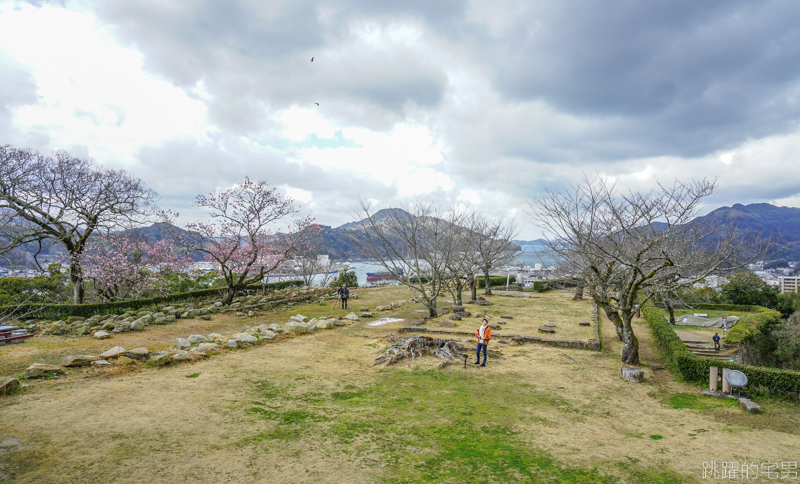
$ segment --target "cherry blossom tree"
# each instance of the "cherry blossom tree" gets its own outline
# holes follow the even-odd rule
[[[189,252],[200,252],[217,265],[218,271],[226,283],[224,304],[229,305],[237,293],[249,285],[260,282],[278,269],[285,262],[297,254],[303,245],[313,220],[309,217],[298,219],[291,218],[299,212],[292,199],[284,196],[275,188],[262,181],[255,182],[247,178],[242,182],[229,189],[198,196],[194,205],[207,210],[211,221],[186,224],[185,229],[201,237],[192,239],[178,232],[174,235]],[[171,223],[178,215],[163,213],[165,220]],[[279,230],[279,222],[289,220],[283,231]]]
[[[192,262],[187,253],[173,247],[168,240],[154,242],[124,234],[107,233],[93,239],[88,249],[81,256],[71,258],[80,260],[84,278],[92,281],[97,296],[106,301],[116,301],[141,297],[154,292],[163,294],[169,291],[169,286],[163,283],[162,275],[166,271],[174,272],[186,270]]]

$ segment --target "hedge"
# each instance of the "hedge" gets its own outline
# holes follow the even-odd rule
[[[721,304],[704,303],[702,304],[693,304],[691,308],[674,306],[674,309],[684,310],[685,309],[703,310],[716,311],[729,311],[752,312],[757,312],[762,306],[752,305]],[[663,308],[664,304],[659,304],[656,306]]]
[[[490,283],[491,287],[505,286],[508,279],[509,284],[513,284],[517,282],[515,276],[510,276],[507,280],[507,276],[490,276]],[[478,283],[477,288],[481,289],[485,287],[484,281],[486,280],[481,275],[478,279]]]
[[[535,281],[533,285],[533,290],[536,292],[545,292],[551,290],[568,287],[577,287],[578,279],[569,279],[559,279],[547,280]]]
[[[708,382],[709,376],[709,368],[713,366],[742,371],[748,378],[750,388],[762,387],[772,393],[781,394],[797,394],[800,390],[800,372],[788,370],[752,366],[700,357],[692,354],[663,315],[660,310],[650,307],[645,307],[643,313],[654,335],[658,341],[672,367],[686,380],[700,382]]]
[[[89,317],[96,314],[119,314],[129,310],[165,304],[203,299],[219,295],[226,288],[210,288],[200,290],[154,297],[102,303],[77,305],[72,304],[50,305],[31,305],[7,306],[0,309],[0,314],[9,314],[13,311],[18,314],[30,314],[38,319],[62,319],[72,316]],[[247,286],[246,291],[260,290],[264,288],[271,290],[277,290],[289,287],[303,286],[303,281],[294,280],[292,281],[280,281],[264,285],[258,284]]]

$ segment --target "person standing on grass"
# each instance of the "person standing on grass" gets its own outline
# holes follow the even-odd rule
[[[712,338],[714,342],[714,347],[716,351],[719,351],[720,349],[720,337],[717,332]]]
[[[485,367],[487,356],[487,349],[488,343],[491,338],[491,330],[488,325],[488,320],[484,318],[480,327],[475,333],[477,338],[476,365],[480,363],[480,354],[483,349],[483,363],[479,366]]]
[[[339,288],[338,293],[339,297],[341,300],[341,307],[342,309],[346,309],[348,308],[347,301],[349,297],[349,290],[345,284],[344,284]]]

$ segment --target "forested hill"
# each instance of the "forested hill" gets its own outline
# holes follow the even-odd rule
[[[739,228],[749,231],[760,232],[762,236],[775,240],[779,239],[779,248],[773,252],[772,258],[784,258],[788,260],[800,260],[800,208],[786,207],[780,207],[765,203],[747,205],[736,204],[731,207],[721,207],[698,219],[703,220],[711,219],[720,223],[731,220],[735,222]]]

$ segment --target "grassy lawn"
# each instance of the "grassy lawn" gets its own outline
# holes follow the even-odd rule
[[[438,371],[439,358],[427,356],[388,367],[371,365],[387,344],[386,336],[397,329],[391,325],[371,327],[365,319],[338,329],[279,339],[248,349],[229,351],[197,363],[94,374],[71,371],[64,378],[32,383],[28,390],[0,400],[0,439],[18,438],[25,448],[0,456],[15,482],[225,482],[350,483],[475,482],[673,483],[702,481],[703,462],[794,462],[800,451],[798,404],[779,399],[759,400],[765,413],[751,416],[729,401],[699,397],[700,387],[674,380],[642,321],[633,323],[640,341],[645,383],[633,384],[620,379],[620,345],[610,323],[601,319],[603,353],[530,344],[494,346],[499,355],[484,368],[449,365]],[[189,320],[131,335],[125,347],[171,345],[174,337],[213,330],[225,334],[266,321],[284,322],[289,315],[342,315],[346,312],[311,302],[249,319],[226,316],[210,321]],[[555,292],[543,299],[492,297],[491,315],[517,310],[540,320],[573,321],[584,316]],[[403,288],[357,290],[360,299],[351,301],[351,309],[411,298]],[[420,314],[418,305],[408,304],[382,315],[408,320]],[[61,337],[65,345],[30,346],[35,351],[72,351],[75,339]],[[103,350],[117,343],[106,339]]]
[[[453,330],[474,332],[480,325],[480,317],[488,314],[491,325],[503,322],[500,329],[493,330],[493,336],[498,338],[506,334],[534,336],[552,340],[579,340],[584,341],[594,338],[593,305],[588,301],[572,301],[573,292],[566,290],[532,294],[528,293],[496,291],[493,296],[485,297],[492,302],[493,306],[480,306],[473,304],[466,304],[464,308],[474,316],[457,322]],[[440,329],[438,322],[454,322],[445,315],[427,322],[427,328]],[[555,324],[555,333],[542,333],[537,329],[549,323]],[[583,321],[590,322],[592,326],[580,326],[578,323]],[[500,316],[510,316],[514,319],[505,319]]]

